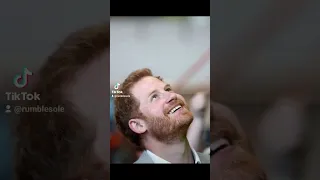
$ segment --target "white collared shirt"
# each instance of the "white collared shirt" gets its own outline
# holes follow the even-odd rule
[[[171,164],[171,163],[156,155],[150,151],[148,150],[146,150],[147,153],[151,158],[154,162],[156,164]],[[195,159],[195,164],[201,164],[200,158],[199,157],[196,151],[192,148],[191,149],[193,155],[194,161]]]

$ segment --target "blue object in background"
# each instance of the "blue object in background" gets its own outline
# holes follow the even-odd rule
[[[114,132],[116,128],[116,124],[114,118],[114,106],[113,99],[110,95],[110,131],[113,132]]]

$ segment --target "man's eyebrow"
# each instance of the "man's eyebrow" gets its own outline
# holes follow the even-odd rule
[[[154,89],[156,90],[154,90],[150,93],[149,93],[148,97],[149,97],[153,94],[159,90]]]
[[[164,87],[164,89],[169,88],[171,88],[171,85],[170,84],[166,84]]]
[[[154,89],[156,90],[154,90],[150,93],[149,93],[148,97],[149,97],[153,94],[159,90]],[[169,88],[171,88],[170,84],[166,84],[164,87],[164,89]]]

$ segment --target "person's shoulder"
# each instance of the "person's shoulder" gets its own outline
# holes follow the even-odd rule
[[[144,159],[140,156],[133,164],[143,164],[144,163]]]
[[[133,164],[144,164],[143,160],[140,158],[136,160]]]
[[[148,152],[144,151],[137,160],[138,161],[136,161],[132,164],[144,164],[149,163],[147,164],[152,163],[153,163],[152,159],[151,158],[147,153]]]
[[[133,163],[134,164],[139,164],[139,160],[138,160]]]
[[[210,155],[204,153],[198,152],[197,153],[200,159],[203,164],[210,164]]]

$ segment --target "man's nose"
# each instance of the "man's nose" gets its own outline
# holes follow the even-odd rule
[[[177,95],[175,93],[169,92],[168,91],[166,103],[170,103],[175,101],[176,99],[177,101]]]

